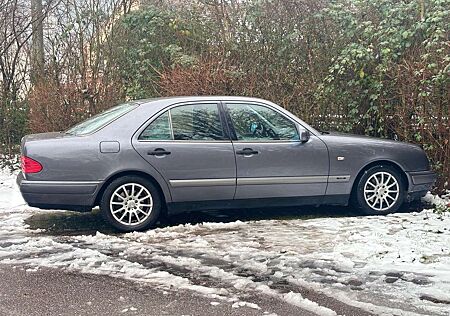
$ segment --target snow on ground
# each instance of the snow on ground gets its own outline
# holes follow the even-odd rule
[[[52,267],[81,272],[107,275],[144,282],[167,289],[189,289],[211,298],[211,304],[230,303],[235,308],[250,308],[258,310],[259,306],[244,299],[258,293],[275,297],[320,315],[337,315],[334,311],[302,296],[299,288],[311,289],[335,298],[347,304],[381,315],[398,314],[449,315],[450,306],[450,213],[436,214],[429,210],[417,213],[382,216],[250,221],[246,222],[187,224],[155,229],[146,232],[111,235],[98,233],[94,235],[54,236],[28,228],[24,220],[38,211],[25,205],[15,184],[15,176],[3,171],[0,176],[0,263],[29,266],[30,271],[38,271],[39,267]],[[426,199],[435,204],[449,202],[430,195]]]

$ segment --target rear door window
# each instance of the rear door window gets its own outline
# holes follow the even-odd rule
[[[199,104],[192,104],[175,107],[163,113],[149,124],[139,137],[140,140],[173,140],[196,141],[206,141],[225,140],[226,138],[220,117],[218,105],[214,103],[208,104],[201,103]]]

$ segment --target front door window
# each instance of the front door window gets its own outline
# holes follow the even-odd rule
[[[228,111],[230,115],[234,128],[236,134],[237,140],[248,141],[282,141],[299,140],[299,135],[295,123],[277,111],[261,105],[251,104],[227,104]]]

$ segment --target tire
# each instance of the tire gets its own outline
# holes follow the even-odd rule
[[[403,183],[401,174],[397,169],[388,165],[376,165],[365,171],[356,184],[354,195],[354,203],[364,215],[386,215],[398,211],[405,200],[405,184]]]
[[[162,200],[159,191],[152,182],[144,178],[137,176],[125,176],[112,181],[106,188],[101,199],[100,206],[100,210],[103,217],[107,222],[122,232],[139,231],[145,230],[151,228],[157,221],[161,213],[162,205]]]

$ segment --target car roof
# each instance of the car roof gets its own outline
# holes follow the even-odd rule
[[[170,103],[174,102],[179,103],[183,102],[202,101],[240,101],[267,102],[267,101],[259,98],[239,96],[176,96],[172,97],[164,97],[144,99],[135,101],[133,101],[142,105],[150,104],[156,102],[164,102]]]

